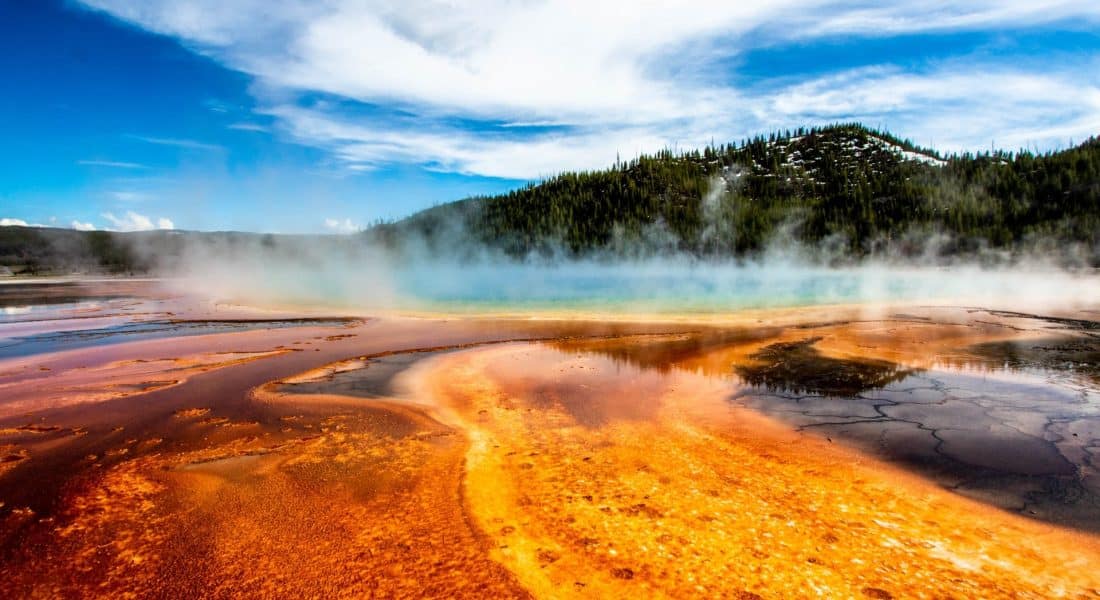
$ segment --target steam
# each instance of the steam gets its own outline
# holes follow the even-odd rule
[[[368,245],[356,242],[351,236],[265,236],[228,235],[187,239],[174,255],[152,256],[158,273],[166,277],[166,285],[176,292],[205,296],[215,301],[274,308],[290,307],[303,308],[307,307],[373,310],[400,308],[403,304],[395,287],[394,278],[399,269],[389,261],[387,255]]]
[[[1061,246],[1039,239],[1011,251],[994,250],[935,231],[914,229],[894,238],[875,241],[869,256],[857,262],[851,258],[847,240],[836,237],[811,246],[799,242],[797,214],[782,224],[765,248],[750,258],[706,258],[681,250],[681,240],[660,220],[632,233],[618,227],[603,250],[577,258],[562,244],[520,259],[482,245],[453,218],[433,224],[429,235],[407,233],[398,240],[367,234],[310,236],[160,232],[129,234],[130,249],[173,289],[219,301],[259,306],[328,309],[365,314],[382,312],[509,313],[567,312],[636,314],[722,314],[753,308],[838,304],[946,304],[1029,311],[1081,309],[1100,297],[1100,276],[1088,266],[1091,248]],[[737,240],[730,218],[748,199],[740,196],[740,171],[734,168],[715,178],[701,203],[706,222],[699,237],[704,256],[729,256]]]
[[[722,314],[753,308],[840,304],[942,304],[1031,311],[1081,309],[1100,296],[1100,278],[1091,272],[1062,270],[1042,261],[989,267],[977,264],[927,265],[895,260],[870,260],[858,265],[833,266],[810,260],[810,250],[793,246],[775,248],[751,261],[709,261],[676,254],[610,260],[605,256],[580,260],[542,259],[516,260],[488,252],[456,259],[425,251],[396,253],[352,236],[277,238],[254,237],[232,241],[200,238],[187,242],[174,260],[161,260],[160,271],[175,290],[204,295],[214,300],[266,307],[332,309],[357,314],[427,312],[458,313],[520,313],[561,312],[635,314]]]

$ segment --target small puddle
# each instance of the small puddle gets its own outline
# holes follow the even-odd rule
[[[53,331],[30,335],[13,337],[0,341],[0,359],[29,356],[39,354],[142,340],[257,330],[281,329],[300,326],[339,327],[348,325],[359,321],[348,318],[303,318],[299,319],[258,320],[164,320],[134,321],[100,328],[62,331]]]

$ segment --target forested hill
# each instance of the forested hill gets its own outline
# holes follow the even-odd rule
[[[680,154],[664,151],[598,171],[566,173],[500,196],[473,198],[438,206],[393,223],[379,224],[356,237],[180,232],[109,233],[26,227],[0,227],[0,273],[150,272],[174,263],[195,240],[224,249],[241,248],[289,256],[317,256],[317,247],[336,252],[367,245],[418,259],[434,256],[451,259],[503,253],[514,258],[644,257],[669,253],[719,259],[752,257],[768,250],[797,246],[826,261],[857,261],[868,256],[912,257],[921,261],[1041,255],[1068,263],[1100,266],[1100,140],[1094,138],[1071,149],[1041,155],[997,153],[944,157],[892,136],[854,124],[791,132]]]
[[[572,256],[658,253],[671,250],[701,256],[744,256],[758,253],[768,246],[796,241],[811,247],[824,244],[854,259],[876,253],[957,255],[989,250],[1033,250],[1037,247],[1072,248],[1095,265],[1100,259],[1100,140],[1094,138],[1072,149],[1041,155],[1003,152],[945,157],[904,140],[853,123],[778,134],[682,154],[665,151],[598,171],[566,173],[500,196],[472,198],[432,208],[395,223],[378,225],[364,235],[399,247],[401,240],[426,240],[430,249],[452,252],[466,240],[519,257],[535,255]]]

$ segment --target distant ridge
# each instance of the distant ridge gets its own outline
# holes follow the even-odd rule
[[[1074,148],[1045,154],[995,152],[946,156],[883,132],[852,123],[785,132],[679,154],[666,150],[601,170],[562,174],[503,195],[472,198],[435,207],[393,223],[379,225],[364,234],[394,245],[410,239],[424,239],[434,251],[452,244],[456,231],[512,256],[682,252],[700,256],[750,256],[782,240],[811,245],[826,243],[853,259],[888,250],[911,255],[929,250],[925,242],[933,236],[941,245],[933,251],[947,255],[971,253],[990,248],[1011,251],[1040,244],[1087,246],[1090,261],[1100,260],[1100,143],[1094,138]]]
[[[855,261],[875,255],[925,260],[1040,254],[1078,265],[1100,266],[1100,140],[1093,138],[1073,148],[1044,154],[995,152],[947,156],[856,123],[773,133],[730,144],[680,153],[665,150],[599,170],[563,173],[505,194],[464,199],[428,209],[395,222],[380,223],[352,238],[238,233],[157,232],[117,233],[22,227],[0,227],[0,264],[17,273],[96,272],[147,272],[179,254],[189,241],[202,240],[227,245],[375,244],[400,256],[456,259],[502,254],[517,259],[544,259],[645,257],[673,253],[707,259],[750,258],[772,249],[796,245],[827,261]]]

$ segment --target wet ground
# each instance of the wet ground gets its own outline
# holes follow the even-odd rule
[[[410,376],[411,398],[435,397],[441,418],[466,432],[472,443],[467,460],[467,494],[474,519],[497,543],[491,554],[537,596],[616,597],[631,592],[642,597],[1019,597],[1086,596],[1096,592],[1093,569],[1098,559],[1096,541],[1067,531],[1058,531],[963,498],[815,436],[800,434],[729,402],[728,389],[718,380],[678,370],[663,374],[602,356],[539,345],[516,344],[450,354],[427,362]]]
[[[966,317],[970,324],[964,327],[898,313],[880,321],[806,324],[790,328],[767,342],[739,343],[698,352],[693,358],[680,356],[681,339],[647,346],[595,349],[623,364],[672,365],[729,380],[736,386],[729,402],[772,417],[799,430],[844,443],[924,475],[952,491],[1030,517],[1092,531],[1100,531],[1100,481],[1096,461],[1100,446],[1100,388],[1097,377],[1100,340],[1094,337],[1094,322],[971,309],[950,318]],[[987,341],[1007,334],[1011,339]],[[668,357],[657,349],[668,346]]]
[[[65,301],[0,324],[0,337],[22,349],[0,360],[0,596],[136,596],[623,597],[1094,597],[1100,593],[1100,492],[1094,462],[1100,447],[1096,325],[1087,313],[1040,315],[966,308],[828,309],[735,315],[722,324],[540,319],[350,318],[255,311],[178,298],[136,283],[114,297],[100,285],[74,301],[69,289],[44,292]]]
[[[231,320],[205,319],[201,320],[147,320],[123,322],[102,327],[53,331],[14,336],[0,341],[0,359],[27,356],[150,339],[212,334],[261,329],[277,329],[307,325],[318,326],[338,326],[352,322],[356,319],[316,318],[284,319],[268,319],[254,318]]]
[[[146,295],[150,288],[147,281],[138,280],[62,281],[14,280],[16,281],[0,281],[0,309],[14,309],[11,313],[19,313],[18,309],[40,310],[54,306],[97,302],[109,300],[132,298],[136,295]]]

